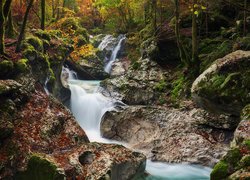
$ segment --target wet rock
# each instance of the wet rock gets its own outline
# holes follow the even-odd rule
[[[142,174],[145,169],[145,163],[146,159],[144,155],[135,153],[119,145],[111,145],[96,143],[89,143],[88,138],[71,114],[63,105],[54,98],[45,94],[41,91],[41,87],[37,83],[35,92],[30,90],[28,100],[23,102],[21,93],[17,96],[21,102],[17,101],[12,91],[10,95],[11,99],[15,104],[15,108],[19,108],[14,113],[0,114],[0,137],[1,141],[0,146],[0,179],[31,179],[35,176],[41,179],[68,179],[72,178],[79,179],[100,179],[107,176],[111,179],[130,179],[138,174]],[[5,84],[11,84],[8,80]]]
[[[144,105],[149,104],[157,100],[158,100],[160,94],[157,90],[157,87],[160,82],[164,80],[164,71],[154,62],[148,59],[144,59],[139,61],[135,64],[131,66],[125,75],[105,80],[101,82],[101,86],[105,89],[106,94],[121,100],[125,103],[131,105],[139,104]]]
[[[250,118],[249,105],[243,109],[242,114],[242,120],[238,126],[234,134],[234,139],[232,143],[231,144],[231,148],[227,153],[215,166],[211,174],[211,180],[230,179],[248,179],[250,176],[250,132]]]
[[[28,61],[28,63],[31,67],[32,72],[32,76],[35,80],[37,82],[44,86],[48,86],[49,92],[55,96],[58,99],[63,102],[65,102],[69,99],[70,95],[70,91],[66,88],[64,88],[60,80],[61,73],[63,64],[73,50],[72,44],[65,42],[57,31],[44,31],[40,30],[34,32],[34,36],[29,36],[24,42],[23,47],[23,55]]]
[[[250,101],[250,96],[249,91],[250,87],[250,83],[249,79],[250,75],[250,51],[237,51],[228,55],[223,58],[219,59],[197,78],[193,84],[192,89],[192,94],[194,101],[202,107],[213,112],[230,114],[238,116],[245,105],[247,105]]]
[[[227,151],[233,134],[233,130],[224,130],[216,128],[213,128],[206,124],[203,124],[205,119],[209,118],[212,119],[223,118],[212,114],[208,114],[204,110],[198,109],[192,109],[186,110],[185,108],[181,110],[176,109],[146,106],[129,106],[125,110],[116,112],[115,111],[107,112],[102,119],[101,128],[101,132],[104,137],[109,139],[121,141],[129,144],[129,146],[142,151],[150,158],[156,161],[161,161],[174,163],[187,162],[209,166],[213,166]],[[226,119],[227,117],[222,117]]]
[[[109,77],[109,74],[104,71],[104,63],[95,55],[88,57],[87,59],[79,60],[79,62],[67,61],[65,62],[70,68],[76,72],[79,77],[79,78],[87,80],[102,80]]]

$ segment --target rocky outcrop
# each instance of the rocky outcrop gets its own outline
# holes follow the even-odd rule
[[[80,179],[119,179],[130,179],[137,175],[143,174],[145,167],[145,158],[142,154],[131,151],[119,145],[109,145],[97,143],[90,143],[85,133],[74,119],[72,115],[62,104],[52,97],[45,94],[41,91],[43,89],[38,82],[35,86],[33,81],[20,78],[18,83],[12,80],[0,81],[0,97],[1,101],[0,112],[0,141],[0,179],[12,178],[17,179],[31,179],[35,176],[39,179],[63,179],[67,178]],[[27,88],[33,83],[33,88]]]
[[[250,103],[250,96],[249,92],[250,88],[250,51],[236,51],[216,61],[205,71],[197,78],[193,84],[192,89],[192,95],[194,100],[202,107],[208,110],[219,113],[223,113],[232,114],[238,116],[244,106]]]
[[[104,93],[113,97],[120,100],[129,105],[137,105],[135,104],[143,105],[150,104],[153,102],[157,101],[160,95],[161,90],[165,88],[168,85],[165,81],[165,72],[154,62],[147,59],[143,59],[145,60],[140,60],[132,65],[126,73],[125,75],[105,80],[101,82],[101,86],[105,89]]]
[[[211,174],[211,180],[232,179],[249,179],[250,177],[250,117],[250,113],[249,109],[249,105],[244,108],[244,109],[242,113],[242,120],[236,130],[234,134],[234,140],[231,146],[231,148],[227,153],[221,160],[220,162],[216,164]]]
[[[101,128],[102,135],[106,138],[126,142],[129,146],[142,151],[151,159],[157,161],[162,161],[174,163],[187,162],[209,166],[213,166],[227,151],[233,134],[233,130],[228,129],[214,128],[206,124],[207,120],[214,121],[223,121],[225,122],[233,120],[229,116],[210,114],[203,110],[192,107],[183,107],[181,110],[168,108],[147,106],[131,106],[122,111],[114,112],[116,111],[107,112],[102,119]]]
[[[64,62],[69,56],[73,49],[72,45],[68,42],[64,42],[60,33],[60,31],[47,31],[37,30],[34,34],[34,36],[30,36],[24,41],[23,46],[23,56],[27,59],[27,63],[30,65],[32,73],[33,78],[38,82],[44,86],[47,86],[52,95],[61,101],[65,102],[69,99],[70,95],[70,91],[66,88],[64,88],[60,80],[61,73],[62,69],[62,66]]]

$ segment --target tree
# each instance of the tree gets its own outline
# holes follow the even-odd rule
[[[0,0],[0,53],[1,55],[5,55],[5,46],[4,42],[5,30],[6,19],[7,19],[10,9],[12,1],[13,0]]]
[[[244,0],[244,21],[243,19],[244,24],[243,27],[244,25],[243,30],[243,36],[246,36],[247,32],[246,23],[247,25],[247,10],[246,12],[247,8],[247,0]]]
[[[175,0],[174,3],[175,1],[175,34],[176,36],[177,44],[179,51],[180,56],[182,63],[184,63],[185,66],[189,66],[187,65],[190,64],[188,55],[187,54],[185,47],[184,48],[182,41],[181,43],[180,28],[180,7],[179,0]]]
[[[30,0],[30,1],[26,9],[26,10],[23,21],[22,25],[18,39],[16,47],[16,52],[20,52],[21,48],[21,43],[25,34],[25,30],[28,18],[29,13],[31,8],[33,5],[34,0]]]
[[[45,28],[45,0],[41,0],[41,29],[44,30]]]
[[[198,9],[197,9],[198,7],[197,0],[193,0],[192,5],[193,10],[192,15],[192,66],[194,67],[193,71],[194,75],[197,75],[199,72],[200,68],[200,64],[198,54],[198,27],[197,23]]]

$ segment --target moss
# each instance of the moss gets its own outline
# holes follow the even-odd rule
[[[180,97],[180,95],[182,92],[184,88],[185,84],[185,80],[184,76],[180,76],[178,79],[173,82],[173,87],[171,93],[171,98],[174,102],[175,101]]]
[[[199,94],[213,100],[218,101],[218,96],[222,102],[228,103],[233,102],[231,101],[237,102],[242,105],[246,105],[250,100],[250,98],[248,94],[249,92],[249,82],[248,84],[250,72],[246,71],[244,73],[244,68],[243,70],[242,68],[240,72],[234,72],[230,73],[230,69],[229,72],[213,74],[211,74],[208,81],[201,81],[198,86],[200,87],[200,89]]]
[[[167,85],[167,84],[165,80],[163,79],[161,80],[156,84],[154,88],[156,91],[163,92],[165,89],[166,91]]]
[[[246,140],[241,144],[247,147],[250,152],[250,140]]]
[[[51,34],[47,31],[40,30],[36,30],[35,35],[40,38],[44,40],[50,41],[51,39]]]
[[[14,66],[12,61],[4,60],[5,61],[1,61],[0,64],[0,77],[6,78],[8,75],[12,74]]]
[[[26,171],[17,173],[15,179],[20,180],[30,180],[28,179],[37,180],[55,180],[64,179],[64,175],[60,173],[57,169],[57,166],[55,165],[47,159],[44,158],[39,156],[40,155],[33,155],[29,160],[27,169]]]
[[[223,159],[231,166],[229,167],[233,167],[233,169],[236,169],[240,160],[242,157],[241,153],[239,149],[240,148],[236,148],[229,150],[227,154]]]
[[[50,78],[49,83],[52,84],[56,81],[54,80],[56,80],[55,75],[52,69],[50,67],[49,72],[50,72],[50,76],[49,80]]]
[[[244,120],[250,120],[250,104],[248,104],[242,111],[241,115],[241,119]]]
[[[249,167],[250,165],[250,155],[247,155],[245,156],[241,159],[240,164],[241,168]]]
[[[211,180],[221,180],[226,179],[226,178],[228,175],[228,169],[229,167],[227,163],[223,161],[220,161],[220,162],[216,164],[210,176]]]
[[[28,43],[33,46],[36,50],[42,52],[43,50],[43,44],[42,40],[37,37],[33,36],[31,36],[27,38],[26,41]]]
[[[79,27],[79,23],[77,18],[71,17],[69,18],[62,19],[64,20],[61,24],[61,29],[66,31],[71,30],[77,30]]]
[[[137,61],[133,63],[132,66],[133,70],[137,70],[141,67],[141,63]]]
[[[15,65],[15,70],[19,73],[23,73],[27,71],[28,70],[28,66],[27,62],[28,64],[28,59],[22,59],[18,60],[14,65]]]

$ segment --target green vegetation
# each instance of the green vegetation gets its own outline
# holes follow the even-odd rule
[[[226,178],[228,175],[228,167],[229,167],[227,163],[223,161],[220,161],[220,162],[216,164],[212,172],[211,173],[211,180],[221,180],[226,179]]]
[[[29,158],[28,166],[26,171],[17,173],[16,178],[16,179],[21,180],[33,179],[38,180],[45,180],[43,179],[50,180],[56,180],[63,179],[64,177],[64,175],[59,172],[56,165],[55,165],[47,159],[42,157],[38,155],[32,155],[30,159]]]

